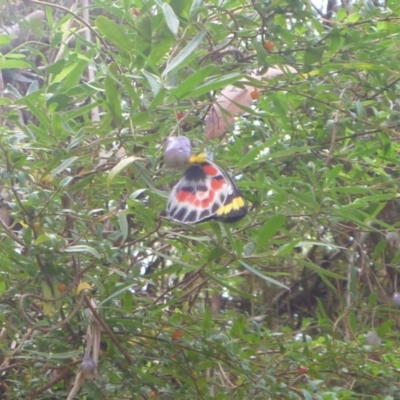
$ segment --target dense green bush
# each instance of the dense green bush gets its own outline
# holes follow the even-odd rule
[[[12,15],[13,21],[2,17],[0,76],[0,170],[2,204],[0,234],[0,311],[1,324],[0,392],[4,399],[60,399],[78,397],[84,399],[394,399],[400,397],[398,344],[397,271],[400,244],[398,203],[399,163],[399,70],[400,8],[394,0],[383,6],[367,1],[323,15],[303,1],[216,2],[173,0],[169,3],[132,1],[95,1],[86,8],[33,1],[18,10],[2,4],[3,15]],[[169,191],[183,172],[163,166],[164,142],[172,134],[189,136],[196,151],[211,150],[216,163],[230,172],[248,201],[249,212],[242,221],[229,225],[213,221],[187,227],[167,220],[164,212]],[[231,85],[236,86],[237,117],[225,135],[209,140],[204,125],[217,98]],[[97,371],[80,367],[84,355],[97,361]]]

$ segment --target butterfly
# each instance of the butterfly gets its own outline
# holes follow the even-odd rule
[[[189,166],[184,175],[175,186],[170,193],[167,205],[167,216],[173,221],[189,224],[193,224],[210,220],[218,220],[224,222],[234,222],[239,220],[245,216],[247,212],[247,205],[240,191],[230,176],[221,168],[209,160],[204,152],[199,154],[190,156],[189,161]]]

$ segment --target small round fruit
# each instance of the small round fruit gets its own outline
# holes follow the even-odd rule
[[[308,368],[302,365],[300,365],[298,370],[299,370],[300,375],[307,375],[308,373]]]
[[[274,44],[273,42],[269,40],[265,40],[263,43],[263,45],[264,49],[270,52],[274,49]]]
[[[183,331],[179,329],[177,329],[172,332],[171,337],[173,341],[177,341],[181,339],[183,336]]]
[[[192,370],[189,372],[189,376],[193,379],[197,379],[198,377],[198,373],[196,371]]]
[[[254,100],[258,100],[260,96],[260,91],[259,93],[258,89],[254,88],[250,93],[250,97]]]
[[[156,399],[157,397],[157,392],[155,391],[151,391],[149,394],[149,399]]]
[[[42,225],[41,225],[40,221],[36,220],[33,224],[32,226],[32,230],[33,230],[35,234],[39,234],[40,233],[42,229]]]
[[[61,282],[59,284],[58,282],[57,288],[60,293],[64,293],[65,292],[67,288],[65,284],[66,283]]]

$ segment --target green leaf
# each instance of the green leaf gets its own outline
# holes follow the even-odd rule
[[[256,51],[258,64],[263,67],[266,68],[268,67],[268,53],[260,42],[259,38],[254,38],[252,41],[252,45]]]
[[[60,85],[64,90],[68,90],[72,88],[78,84],[81,79],[83,71],[86,69],[91,60],[91,58],[95,52],[94,50],[90,50],[83,55],[81,54],[75,56],[77,57],[71,57],[70,62],[66,64],[60,73],[56,75],[52,76],[51,83],[60,83]]]
[[[344,8],[340,8],[337,13],[337,20],[340,21],[344,21],[347,16],[347,9],[343,7]]]
[[[195,20],[198,14],[200,8],[203,6],[204,0],[193,0],[191,6],[189,14],[189,18],[193,20]]]
[[[394,323],[395,322],[391,319],[388,319],[388,320],[381,323],[376,329],[377,332],[380,337],[382,338],[386,337],[388,333],[392,330]]]
[[[248,264],[242,260],[239,260],[240,264],[246,269],[250,272],[264,280],[270,283],[286,290],[290,290],[289,288],[280,282],[274,279],[263,274],[259,271]]]
[[[241,338],[243,335],[245,331],[247,323],[246,319],[242,317],[239,317],[234,320],[231,327],[231,333],[233,337]]]
[[[152,90],[154,96],[156,96],[158,93],[161,87],[161,83],[158,77],[154,75],[143,70],[142,72],[143,74],[146,78],[149,83]]]
[[[12,101],[11,100],[6,98],[0,97],[0,106],[6,106],[10,105]]]
[[[6,35],[0,34],[0,47],[3,47],[7,45],[11,42],[11,39],[9,35]]]
[[[389,31],[392,26],[392,24],[390,22],[386,21],[379,21],[377,24],[377,30],[380,31]]]
[[[137,27],[137,31],[136,42],[134,47],[135,51],[135,54],[139,55],[136,59],[136,68],[140,68],[148,62],[148,58],[151,53],[153,44],[152,37],[152,19],[147,15],[140,19]],[[130,52],[131,54],[132,50],[131,48]]]
[[[151,45],[151,52],[146,61],[149,64],[156,65],[160,60],[165,58],[170,48],[175,44],[173,36],[169,35],[165,35],[164,32],[162,34],[155,38]]]
[[[117,217],[118,217],[118,222],[120,230],[122,234],[123,241],[127,241],[126,240],[128,236],[128,224],[127,217],[126,213],[119,213]]]
[[[28,96],[33,93],[34,93],[39,90],[39,84],[37,80],[34,80],[30,85],[27,91],[26,95]]]
[[[166,22],[172,34],[176,37],[177,37],[179,28],[179,20],[175,14],[175,13],[171,6],[167,3],[163,3],[162,5],[162,9],[165,17]]]
[[[344,40],[341,36],[341,32],[338,28],[334,27],[335,28],[332,28],[330,33],[329,48],[329,56],[333,56],[335,54],[339,51],[343,44]]]
[[[132,289],[132,285],[130,283],[129,285],[125,285],[120,288],[114,292],[108,297],[99,303],[99,307],[103,306],[115,298],[120,297],[124,292],[133,290]]]
[[[0,70],[7,69],[27,69],[31,68],[31,65],[27,62],[23,60],[9,59],[3,58],[5,57],[0,57]]]
[[[215,72],[216,68],[214,65],[208,65],[199,69],[192,74],[181,83],[177,87],[176,89],[171,91],[170,99],[174,98],[179,99],[186,97],[186,95],[190,95],[194,88],[201,86],[206,79]],[[203,92],[207,94],[207,91]]]
[[[362,62],[354,62],[352,63],[345,63],[341,64],[342,67],[348,69],[364,71],[367,70],[381,72],[389,72],[387,66],[379,65],[381,64]]]
[[[150,111],[157,108],[158,107],[162,104],[167,94],[167,90],[165,88],[161,88],[154,97],[150,104],[149,103],[148,110]]]
[[[118,75],[118,69],[116,63],[111,63],[109,66],[109,71],[106,76],[105,79],[104,87],[108,106],[114,119],[121,124],[122,118],[121,101],[119,96],[120,92],[120,85],[117,79]]]
[[[315,264],[307,261],[303,261],[303,264],[312,270],[313,270],[318,273],[318,274],[324,282],[326,284],[336,293],[336,289],[328,279],[327,281],[327,277],[331,277],[335,279],[345,280],[347,278],[337,273],[335,273],[327,269],[322,268]]]
[[[19,92],[15,87],[10,84],[7,84],[7,91],[8,91],[15,96],[16,99],[21,99],[22,97],[21,93],[19,93]]]
[[[354,23],[358,22],[360,20],[361,16],[358,12],[356,12],[351,14],[347,17],[346,22],[351,24]]]
[[[206,34],[205,29],[196,35],[181,51],[178,55],[171,60],[163,72],[161,77],[166,77],[170,72],[179,67],[186,61],[188,61],[188,57],[193,56],[193,53],[201,43]]]
[[[273,253],[277,255],[278,256],[284,256],[288,255],[292,253],[296,247],[300,247],[302,246],[302,242],[298,239],[285,244],[279,247],[280,248]]]
[[[181,17],[186,19],[188,17],[190,6],[190,1],[172,0],[169,3],[172,8],[173,9],[176,16]]]
[[[51,172],[52,174],[53,175],[57,175],[64,171],[72,165],[78,158],[77,156],[75,156],[68,158],[69,159],[63,161],[60,165]]]
[[[86,245],[73,245],[64,249],[64,252],[67,253],[86,253],[90,254],[95,257],[95,258],[100,259],[101,257],[100,253],[95,249],[93,247]]]
[[[113,43],[117,46],[122,50],[128,53],[132,51],[132,44],[127,38],[126,33],[122,30],[120,25],[117,24],[112,20],[104,16],[100,16],[95,19],[95,24],[98,30],[105,38]]]
[[[52,245],[56,245],[62,243],[64,243],[64,240],[60,237],[56,235],[52,234],[39,234],[35,241],[35,245],[38,245],[46,243],[47,244]]]
[[[136,88],[133,86],[131,80],[127,77],[123,75],[121,78],[123,82],[123,86],[126,91],[131,98],[133,102],[133,106],[136,108],[140,106],[142,103]]]
[[[270,146],[272,146],[275,142],[279,141],[279,137],[277,136],[271,136],[273,137],[267,139],[262,145],[256,146],[248,151],[240,160],[238,165],[240,169],[243,169],[249,165],[259,162],[258,160],[262,161],[262,158],[258,157],[266,150],[269,150]]]
[[[67,62],[67,60],[63,59],[59,59],[61,60],[58,60],[54,63],[47,66],[46,69],[49,74],[60,74]]]
[[[55,312],[56,310],[54,306],[54,303],[50,301],[43,301],[42,303],[43,311],[44,315],[48,316],[52,316]],[[43,281],[42,283],[43,297],[45,299],[51,299],[55,297],[51,288],[47,283]]]
[[[214,90],[218,90],[230,84],[238,82],[244,76],[238,73],[232,73],[221,76],[213,77],[207,80],[204,84],[197,87],[193,91],[182,97],[182,99],[189,97],[194,97],[203,95],[208,93]]]
[[[311,393],[304,389],[303,388],[301,392],[302,394],[302,398],[305,400],[313,400],[313,397]]]
[[[46,102],[47,107],[53,112],[60,111],[66,108],[70,105],[70,97],[65,94],[61,93],[55,95],[53,95],[48,98]],[[29,94],[34,93],[34,91],[29,91]]]
[[[256,247],[256,251],[260,250],[267,247],[269,240],[274,237],[277,232],[285,225],[286,219],[284,215],[280,214],[275,214],[259,229],[258,233],[258,237]]]
[[[134,162],[144,160],[143,158],[138,157],[134,156],[130,156],[122,160],[116,165],[111,170],[107,179],[107,184],[110,185],[113,180],[113,179]]]
[[[303,61],[305,65],[311,65],[316,63],[320,63],[325,49],[325,48],[321,46],[319,47],[313,47],[309,48],[305,51]]]

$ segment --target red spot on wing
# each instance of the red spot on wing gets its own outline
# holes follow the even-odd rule
[[[208,163],[205,163],[202,167],[205,174],[212,176],[219,174],[219,170],[217,168],[212,165]]]
[[[202,200],[201,201],[201,207],[204,209],[208,208],[213,201],[214,199],[215,194],[213,190],[212,192],[210,189],[208,197]]]
[[[177,193],[176,197],[178,202],[184,203],[188,203],[193,206],[198,208],[205,209],[209,208],[211,204],[212,204],[214,200],[215,194],[214,190],[209,190],[207,193],[207,197],[201,199],[197,196],[191,192],[190,192],[183,190],[179,190]],[[206,192],[202,192],[200,193],[204,193]]]
[[[211,184],[212,189],[214,189],[216,191],[220,189],[226,184],[226,180],[221,176],[215,177],[217,178],[212,179]]]
[[[193,193],[183,190],[178,190],[177,195],[177,200],[180,202],[184,202],[193,203],[196,201],[196,197]]]

